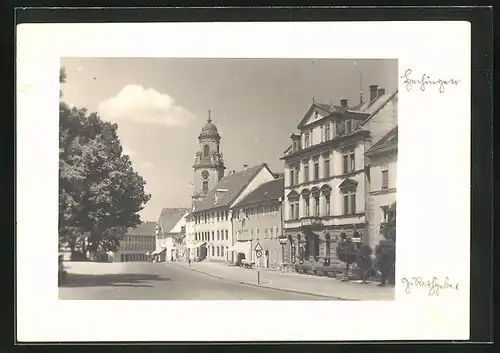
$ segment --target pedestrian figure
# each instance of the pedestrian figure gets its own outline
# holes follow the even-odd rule
[[[188,262],[188,266],[191,267],[191,260],[189,257]]]
[[[173,256],[171,256],[171,262],[175,261],[173,260]]]

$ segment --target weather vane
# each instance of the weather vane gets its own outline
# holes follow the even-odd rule
[[[208,112],[208,122],[211,122],[211,109],[209,109]]]

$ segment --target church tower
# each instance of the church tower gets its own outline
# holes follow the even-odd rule
[[[220,142],[221,138],[216,127],[212,122],[209,109],[208,114],[208,119],[202,129],[198,138],[199,144],[199,150],[196,155],[193,167],[194,175],[194,188],[192,197],[193,201],[200,201],[205,197],[209,190],[215,186],[219,180],[223,178],[225,169],[222,153],[220,151]]]

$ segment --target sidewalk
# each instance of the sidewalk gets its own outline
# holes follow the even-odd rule
[[[246,269],[219,263],[204,262],[198,263],[191,263],[191,269],[195,271],[216,277],[239,282],[245,284],[288,291],[315,295],[334,299],[349,300],[394,300],[394,287],[380,287],[373,283],[367,284],[348,282],[342,282],[339,280],[327,277],[316,276],[294,273],[288,273],[272,271],[265,269],[260,270],[260,281],[257,285],[257,269]],[[183,262],[175,262],[174,264],[185,267],[189,267],[187,263]]]

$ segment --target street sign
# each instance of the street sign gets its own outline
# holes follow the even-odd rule
[[[257,244],[254,249],[256,252],[260,251],[261,253],[263,249],[260,244],[261,243],[257,243]]]
[[[258,250],[256,252],[256,256],[257,258],[261,258],[262,254],[262,251]]]

